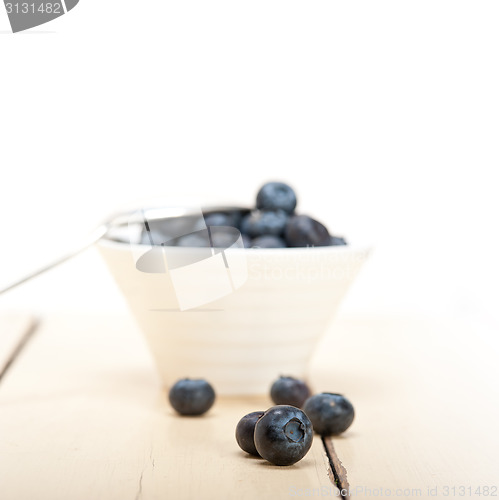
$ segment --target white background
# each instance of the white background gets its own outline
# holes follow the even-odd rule
[[[499,127],[499,4],[495,1],[344,2],[324,1],[178,1],[82,0],[75,9],[58,20],[25,33],[11,35],[5,10],[0,9],[0,185],[1,241],[0,280],[3,284],[59,253],[122,204],[154,197],[185,193],[216,196],[251,203],[260,184],[269,179],[284,180],[295,186],[300,198],[299,210],[326,222],[332,231],[352,241],[373,243],[375,250],[344,303],[344,311],[451,315],[480,321],[492,331],[499,329],[498,203]],[[95,251],[90,251],[54,272],[0,297],[0,310],[123,310],[124,303]]]

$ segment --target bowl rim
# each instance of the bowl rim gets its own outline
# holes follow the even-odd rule
[[[113,248],[122,249],[129,247],[132,251],[141,252],[147,247],[151,249],[152,245],[117,240],[109,236],[109,230],[114,226],[124,225],[131,216],[149,211],[153,213],[170,213],[173,217],[195,215],[200,207],[203,212],[221,212],[237,210],[244,212],[250,212],[257,209],[253,207],[229,202],[216,202],[204,199],[202,203],[177,204],[165,201],[136,205],[116,214],[107,221],[105,233],[96,241],[96,245]],[[248,251],[250,255],[294,255],[301,253],[327,254],[331,253],[342,254],[354,254],[363,253],[367,257],[373,252],[373,245],[366,242],[356,243],[352,244],[298,247],[268,248],[229,247],[223,250],[237,251]],[[211,247],[177,247],[167,245],[168,251],[176,253],[184,253],[188,251],[192,253],[202,252]],[[161,245],[153,245],[160,247]]]
[[[223,250],[246,252],[250,255],[294,255],[302,253],[327,254],[333,253],[342,254],[357,254],[361,253],[366,254],[366,257],[372,253],[373,249],[373,245],[363,244],[330,245],[324,246],[294,247],[274,248],[250,248],[230,247]],[[117,249],[121,251],[127,248],[133,251],[143,251],[147,248],[151,248],[151,245],[114,240],[105,237],[101,237],[96,244],[104,247]],[[191,252],[189,253],[206,252],[206,249],[211,247],[183,247],[167,246],[169,252],[180,253]],[[153,247],[161,248],[161,245],[154,245]]]

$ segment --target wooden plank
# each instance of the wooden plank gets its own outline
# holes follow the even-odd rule
[[[325,473],[327,461],[319,439],[315,439],[313,449],[303,461],[290,468],[277,468],[241,453],[232,435],[238,419],[247,412],[270,406],[270,400],[245,398],[220,400],[204,418],[176,417],[166,402],[142,338],[127,318],[89,318],[69,316],[50,318],[31,341],[0,387],[0,498],[30,499],[105,498],[286,498],[294,496],[336,496]],[[338,457],[345,466],[352,491],[358,499],[384,495],[450,498],[459,496],[459,486],[465,486],[465,496],[477,496],[477,488],[497,484],[498,404],[496,349],[487,348],[479,333],[461,324],[418,320],[372,318],[364,320],[339,320],[320,349],[313,366],[312,381],[315,389],[344,392],[356,406],[356,420],[349,431],[333,441]]]
[[[352,497],[369,498],[376,496],[449,498],[490,496],[499,482],[499,393],[498,384],[499,376],[497,347],[478,328],[455,321],[391,318],[370,318],[363,320],[342,320],[334,326],[329,337],[324,341],[314,362],[312,382],[316,390],[344,393],[356,407],[356,416],[351,428],[343,435],[332,440],[338,456],[346,469]]]
[[[24,347],[34,330],[36,323],[35,319],[30,314],[13,313],[4,313],[0,315],[0,382]]]
[[[327,460],[320,439],[315,439],[312,449],[302,461],[290,467],[277,467],[243,453],[235,443],[234,432],[239,418],[251,411],[271,406],[270,400],[260,398],[220,399],[205,417],[177,417],[167,403],[144,342],[129,318],[68,316],[59,316],[46,319],[0,389],[0,498],[20,500],[156,499],[211,498],[269,499],[288,498],[298,493],[333,490],[327,474]]]

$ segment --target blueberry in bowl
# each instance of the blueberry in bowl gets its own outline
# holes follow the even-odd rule
[[[224,212],[220,211],[208,212],[204,215],[204,221],[207,227],[218,226],[230,226],[238,228],[241,222],[242,215],[243,215],[242,211],[234,210]]]
[[[270,235],[264,235],[256,237],[250,240],[250,248],[286,248],[286,243],[281,237]]]
[[[280,209],[289,214],[293,213],[297,204],[297,198],[293,189],[288,185],[282,182],[268,182],[261,187],[257,194],[256,201],[256,207],[259,209],[272,210],[276,210]]]
[[[340,246],[347,245],[345,238],[337,236],[331,236],[330,246]]]
[[[219,395],[264,395],[269,393],[269,383],[281,374],[292,374],[299,380],[307,375],[309,362],[320,340],[326,332],[342,300],[369,254],[370,248],[348,244],[333,232],[320,230],[317,224],[306,223],[312,233],[303,235],[302,221],[297,229],[290,222],[301,216],[296,207],[289,213],[291,205],[248,207],[236,205],[180,204],[173,206],[166,203],[158,207],[145,207],[135,212],[132,224],[128,214],[123,214],[124,226],[99,241],[98,248],[145,336],[164,386],[169,388],[188,372],[191,377],[206,378],[215,386]],[[251,236],[243,231],[262,233],[279,233]],[[326,234],[330,236],[329,245],[324,244]]]
[[[324,246],[328,246],[332,244],[331,236],[327,228],[320,222],[305,215],[295,215],[289,219],[285,227],[284,235],[288,246],[293,247]]]
[[[225,248],[229,246],[237,246],[241,248],[268,249],[295,247],[341,246],[347,244],[345,238],[331,234],[324,224],[307,215],[296,213],[297,199],[295,192],[290,186],[282,182],[268,182],[261,187],[256,196],[256,206],[252,209],[231,207],[206,208],[197,216],[184,216],[184,228],[180,229],[181,221],[168,219],[152,221],[144,226],[140,240],[141,244],[147,244],[197,248],[202,247]],[[234,236],[228,228],[233,228],[240,232],[240,241],[236,244]]]
[[[253,238],[265,235],[279,236],[283,234],[285,228],[288,221],[288,215],[282,210],[254,210],[244,218],[241,223],[241,232]]]

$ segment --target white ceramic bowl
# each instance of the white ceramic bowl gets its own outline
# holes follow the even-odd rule
[[[205,253],[210,249],[163,247],[124,243],[103,239],[98,244],[99,250],[127,301],[147,340],[163,383],[167,388],[179,378],[187,377],[208,379],[219,395],[266,394],[273,380],[282,375],[306,377],[309,362],[319,341],[325,332],[341,301],[369,253],[369,249],[347,246],[271,249],[247,249],[234,247],[213,255]],[[145,253],[164,266],[163,272],[145,272],[136,264]],[[185,297],[193,298],[190,304],[185,302]]]

